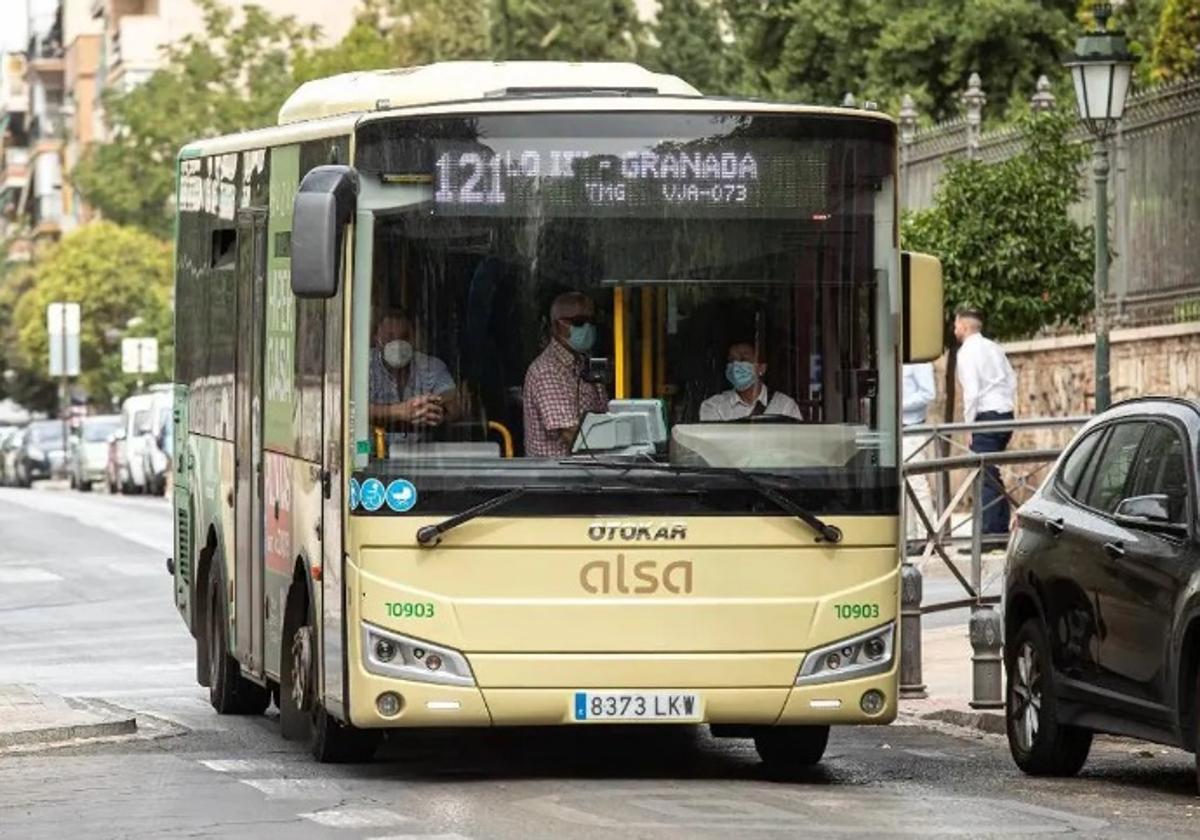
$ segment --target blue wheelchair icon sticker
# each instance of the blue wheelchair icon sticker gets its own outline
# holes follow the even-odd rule
[[[383,484],[378,478],[369,478],[362,482],[360,494],[360,498],[363,509],[369,512],[376,512],[384,505],[386,492]]]
[[[350,510],[355,510],[359,506],[360,500],[360,484],[356,478],[351,478],[349,482],[348,497],[348,505]]]
[[[404,479],[395,479],[388,486],[386,492],[386,503],[391,510],[398,513],[406,512],[412,509],[417,501],[417,490],[412,483]]]

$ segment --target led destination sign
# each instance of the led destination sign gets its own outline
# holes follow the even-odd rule
[[[536,147],[526,139],[526,147],[502,148],[499,144],[437,143],[434,147],[434,202],[437,213],[461,215],[519,215],[536,212],[552,216],[601,215],[648,216],[678,214],[769,216],[819,212],[824,209],[826,169],[824,158],[791,142],[765,141],[691,148],[631,140],[622,146],[602,140],[603,149],[590,149],[584,140],[574,147]]]

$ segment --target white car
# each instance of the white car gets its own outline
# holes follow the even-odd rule
[[[124,451],[125,473],[121,478],[121,491],[127,493],[142,493],[150,489],[150,477],[147,472],[147,449],[152,446],[156,417],[164,408],[169,412],[173,401],[169,386],[152,386],[151,392],[132,396],[126,399],[122,408],[122,430],[124,434]]]

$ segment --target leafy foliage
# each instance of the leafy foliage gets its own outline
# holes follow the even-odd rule
[[[295,80],[301,82],[351,71],[420,65],[447,60],[488,58],[490,53],[488,34],[488,8],[484,0],[463,0],[452,5],[436,0],[364,0],[355,24],[339,43],[330,47],[303,49],[295,60]]]
[[[543,60],[594,61],[600,60],[633,61],[645,50],[645,28],[638,16],[632,0],[496,0],[491,17],[491,38],[495,57],[510,60],[532,59]]]
[[[290,17],[275,17],[254,5],[243,6],[241,19],[235,24],[233,10],[215,0],[196,0],[205,18],[204,33],[186,37],[165,49],[165,65],[139,86],[129,90],[108,89],[104,100],[105,114],[112,131],[111,142],[95,146],[75,168],[72,178],[86,200],[107,218],[120,224],[135,224],[163,237],[170,231],[170,200],[174,186],[174,159],[179,150],[188,140],[273,124],[280,105],[295,87],[292,75],[292,56],[303,52],[317,35],[316,27],[302,26]]]
[[[1184,77],[1200,71],[1200,56],[1197,52],[1200,47],[1200,0],[1166,0],[1163,6],[1153,50],[1153,77],[1160,81],[1169,81]]]
[[[18,367],[33,379],[47,367],[48,349],[45,307],[55,301],[77,301],[81,308],[81,383],[95,403],[106,404],[113,397],[123,397],[132,390],[134,378],[120,373],[120,338],[132,318],[143,320],[129,335],[154,336],[159,340],[160,375],[146,377],[147,382],[167,380],[172,370],[171,261],[169,246],[145,232],[107,222],[94,222],[67,235],[36,267],[31,281],[13,310]]]
[[[1068,142],[1067,135],[1075,116],[1065,112],[1027,117],[1022,122],[1026,143],[1021,153],[995,165],[963,160],[953,163],[939,183],[932,208],[907,216],[903,229],[904,248],[936,254],[943,262],[947,311],[968,305],[985,311],[989,335],[1002,340],[1023,338],[1059,322],[1077,323],[1092,307],[1091,279],[1093,264],[1091,231],[1072,220],[1068,209],[1082,198],[1080,170],[1088,149]]]
[[[930,0],[920,3],[885,0],[799,0],[788,3],[741,3],[726,1],[742,57],[743,89],[768,96],[824,104],[837,104],[847,92],[894,110],[902,93],[911,93],[921,111],[940,121],[961,113],[958,98],[971,71],[980,72],[996,113],[1006,113],[1009,101],[1023,101],[1031,92],[1040,73],[1060,74],[1060,56],[1071,40],[1074,0]]]
[[[658,71],[677,75],[707,94],[729,93],[734,70],[730,47],[724,40],[722,33],[723,25],[721,6],[712,0],[661,0],[654,31],[656,46],[647,53],[647,64]]]

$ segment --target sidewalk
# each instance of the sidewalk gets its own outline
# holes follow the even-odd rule
[[[0,751],[15,748],[69,743],[83,739],[105,738],[136,733],[137,723],[133,714],[117,707],[95,701],[69,699],[30,685],[0,684]]]
[[[930,720],[966,727],[994,734],[1005,734],[1004,710],[976,710],[969,705],[972,695],[973,681],[971,657],[973,652],[968,635],[968,629],[965,625],[927,630],[922,633],[922,674],[928,696],[925,700],[900,700],[900,714],[908,719]]]

